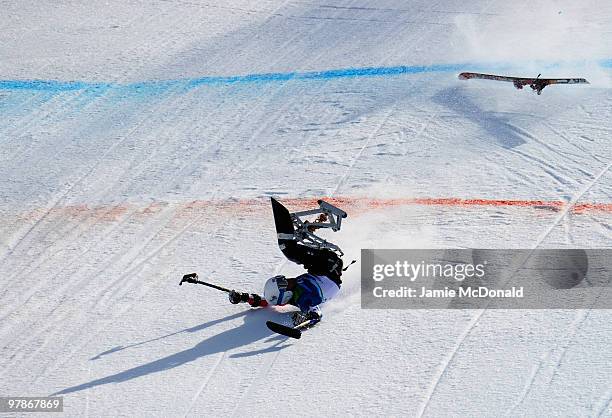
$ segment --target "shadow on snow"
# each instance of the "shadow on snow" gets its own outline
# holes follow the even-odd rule
[[[90,360],[95,360],[112,353],[162,339],[185,332],[196,332],[222,322],[238,318],[244,316],[244,322],[241,326],[235,327],[212,336],[202,341],[193,347],[145,364],[108,376],[64,389],[51,395],[52,396],[66,394],[112,383],[118,383],[171,369],[194,361],[202,357],[243,347],[270,336],[266,343],[275,342],[271,346],[257,350],[233,354],[229,357],[238,358],[278,351],[290,345],[282,343],[288,341],[287,337],[276,335],[265,326],[265,321],[274,318],[278,318],[278,313],[273,313],[269,310],[259,309],[257,310],[248,310],[215,320],[190,328],[149,340],[136,343],[124,347],[119,346],[99,354]]]
[[[525,134],[511,124],[507,119],[491,111],[484,110],[467,95],[462,88],[452,87],[441,90],[433,97],[433,101],[446,107],[456,113],[461,115],[481,128],[501,146],[507,149],[511,149],[526,143]]]

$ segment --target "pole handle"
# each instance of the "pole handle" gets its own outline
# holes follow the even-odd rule
[[[223,291],[228,293],[232,291],[231,290],[214,284],[203,281],[198,280],[198,276],[197,273],[193,273],[184,275],[179,284],[180,286],[184,282],[195,284],[198,284],[213,288],[217,290]]]

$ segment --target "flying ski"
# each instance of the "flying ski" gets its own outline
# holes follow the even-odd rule
[[[469,72],[462,72],[457,77],[462,80],[479,79],[512,82],[515,87],[519,90],[526,86],[528,86],[539,95],[546,86],[557,84],[590,84],[586,79],[582,78],[540,78],[541,74],[540,74],[535,78],[529,78],[515,77],[499,75],[479,73]]]
[[[338,292],[341,283],[340,276],[344,270],[341,258],[344,254],[339,247],[315,234],[316,230],[327,228],[338,232],[347,213],[341,209],[323,200],[317,200],[318,208],[294,212],[290,211],[276,199],[271,198],[272,206],[279,248],[290,261],[303,265],[308,272],[295,278],[287,278],[281,275],[268,279],[265,285],[263,297],[258,295],[229,289],[200,279],[196,272],[184,275],[178,285],[185,283],[202,285],[228,294],[231,304],[247,303],[254,308],[289,304],[300,308],[300,312],[294,312],[292,316],[293,327],[270,321],[266,321],[266,326],[274,332],[291,338],[300,339],[303,331],[316,325],[322,319],[318,305],[333,297]],[[313,301],[312,297],[307,297],[308,288],[316,288],[321,297],[318,302],[304,305],[304,301]],[[324,281],[314,284],[308,280]],[[300,295],[304,295],[304,300],[300,299]],[[292,298],[293,292],[297,296]]]

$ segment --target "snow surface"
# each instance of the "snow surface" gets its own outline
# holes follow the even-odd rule
[[[265,198],[315,198],[319,197],[527,199],[610,204],[612,198],[611,148],[612,122],[612,2],[574,1],[505,2],[496,0],[324,1],[235,0],[213,3],[180,0],[83,2],[3,1],[0,29],[0,396],[63,395],[66,416],[386,415],[391,416],[612,416],[612,316],[607,310],[437,310],[407,311],[361,310],[359,299],[359,267],[348,269],[341,297],[325,306],[325,321],[297,342],[272,335],[263,324],[284,316],[273,309],[248,311],[228,304],[223,293],[194,285],[177,286],[180,275],[194,271],[229,287],[258,292],[267,276],[301,271],[285,261],[275,242],[273,222]],[[342,231],[331,236],[347,253],[347,260],[358,257],[360,248],[596,248],[611,247],[611,210],[574,211],[523,207],[402,205],[350,212]],[[539,96],[504,83],[456,80],[458,71],[502,71],[520,76],[580,76],[592,81],[590,86],[550,86]]]

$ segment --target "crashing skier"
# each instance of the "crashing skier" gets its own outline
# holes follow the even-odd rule
[[[275,199],[271,199],[272,203],[279,245],[284,255],[291,261],[304,266],[307,272],[296,277],[288,277],[278,275],[267,280],[264,286],[263,297],[256,294],[243,293],[233,290],[229,292],[229,299],[232,304],[247,303],[252,307],[261,307],[269,305],[292,305],[300,309],[291,315],[294,327],[305,324],[314,325],[322,319],[320,305],[333,298],[337,295],[342,284],[341,277],[343,270],[342,252],[339,247],[316,236],[313,232],[321,228],[331,228],[335,231],[340,229],[341,219],[346,217],[346,213],[338,208],[326,202],[319,200],[320,209],[291,213]],[[314,222],[305,221],[301,218],[309,215],[320,214]]]

